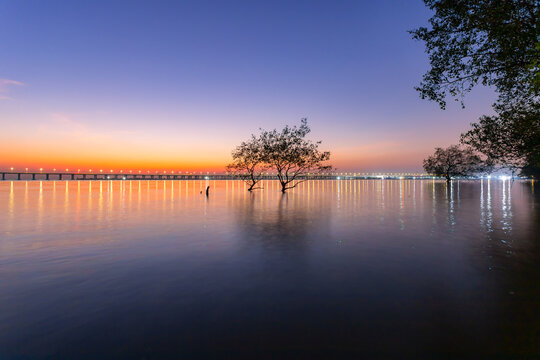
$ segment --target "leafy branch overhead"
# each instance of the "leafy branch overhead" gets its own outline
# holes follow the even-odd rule
[[[485,157],[486,165],[509,169],[514,173],[518,169],[522,175],[540,177],[540,0],[424,0],[425,4],[433,13],[428,26],[410,31],[414,39],[424,42],[431,66],[417,89],[422,98],[436,101],[444,110],[448,95],[463,104],[463,97],[477,85],[492,86],[500,96],[494,107],[496,115],[482,116],[461,138],[462,143],[469,146]]]
[[[435,101],[445,109],[447,94],[459,100],[477,84],[495,87],[502,102],[508,102],[518,98],[538,96],[540,89],[540,1],[533,0],[424,0],[425,4],[435,13],[429,21],[430,27],[420,27],[410,32],[413,38],[424,42],[429,58],[431,68],[424,76],[418,90],[422,98]]]

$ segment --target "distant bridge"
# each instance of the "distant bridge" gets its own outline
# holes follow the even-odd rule
[[[22,180],[38,180],[42,181],[53,180],[154,180],[241,180],[240,176],[231,174],[191,173],[182,174],[166,173],[135,173],[113,172],[109,173],[99,172],[63,172],[25,171],[23,172],[13,171],[0,172],[0,178],[5,181]],[[339,180],[374,179],[433,179],[432,175],[417,173],[389,173],[385,174],[379,173],[324,173],[320,174],[309,174],[297,177],[300,180]],[[267,174],[262,177],[263,180],[278,180],[276,174]]]

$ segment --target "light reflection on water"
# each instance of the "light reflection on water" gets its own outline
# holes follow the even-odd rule
[[[276,181],[263,182],[264,190],[248,193],[239,181],[68,181],[0,182],[0,358],[20,356],[90,357],[107,354],[126,358],[172,354],[204,356],[222,350],[238,355],[254,354],[259,348],[291,355],[322,351],[330,353],[451,354],[538,354],[540,339],[539,273],[540,269],[538,196],[531,182],[483,180],[446,183],[432,180],[309,181],[283,196]],[[204,194],[210,185],[210,197]]]

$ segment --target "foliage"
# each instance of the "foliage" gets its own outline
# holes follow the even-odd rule
[[[248,191],[261,188],[256,186],[262,178],[263,174],[267,169],[267,166],[264,161],[261,144],[259,139],[252,135],[252,137],[249,141],[243,142],[233,150],[232,154],[233,162],[227,166],[227,171],[236,175],[242,179],[248,186]]]
[[[291,127],[287,126],[279,132],[275,129],[271,131],[263,131],[260,136],[264,154],[265,160],[271,168],[275,170],[282,187],[282,192],[295,187],[300,183],[306,180],[301,178],[310,173],[318,173],[330,170],[331,165],[324,165],[324,162],[330,160],[330,152],[321,152],[318,148],[322,141],[313,142],[304,138],[311,131],[307,123],[307,119],[301,119],[301,127]]]
[[[280,131],[275,129],[271,131],[261,130],[261,134],[257,137],[253,136],[251,142],[243,143],[233,153],[234,162],[230,165],[230,169],[242,169],[252,183],[259,178],[251,174],[258,174],[253,169],[259,168],[259,174],[261,169],[275,170],[281,185],[282,192],[295,187],[300,183],[306,180],[305,176],[309,173],[317,173],[330,170],[331,166],[324,163],[330,159],[330,152],[321,152],[318,148],[321,142],[315,142],[305,139],[310,130],[306,119],[302,119],[300,128],[296,126],[291,127],[287,126]]]
[[[540,87],[540,2],[536,0],[424,0],[425,4],[435,13],[430,20],[430,28],[423,27],[410,31],[414,39],[424,41],[432,68],[424,75],[423,80],[417,89],[423,98],[435,101],[444,109],[446,105],[446,94],[460,100],[477,84],[495,87],[500,96],[500,102],[509,103],[517,99],[538,98]]]
[[[521,169],[522,175],[535,176],[540,176],[540,105],[535,103],[496,107],[497,115],[491,116],[482,116],[477,123],[470,124],[473,128],[461,136],[462,143],[469,145],[479,152],[485,155],[489,163],[512,169],[512,173],[517,169]]]
[[[424,160],[423,167],[426,172],[438,176],[444,176],[448,182],[452,177],[459,176],[469,176],[477,173],[481,173],[487,170],[485,164],[480,157],[476,154],[472,148],[468,147],[463,148],[458,145],[453,145],[445,149],[441,148],[435,148],[435,153]]]
[[[540,167],[539,131],[540,107],[540,0],[424,0],[425,4],[434,12],[429,27],[421,27],[410,32],[415,40],[424,41],[430,61],[431,68],[424,76],[418,90],[422,98],[435,101],[444,109],[448,95],[463,102],[463,96],[478,84],[495,87],[500,99],[495,106],[496,116],[482,116],[477,123],[473,123],[471,130],[462,135],[462,143],[469,145],[486,157],[486,164],[510,168],[513,172],[519,168],[524,175],[538,175]]]

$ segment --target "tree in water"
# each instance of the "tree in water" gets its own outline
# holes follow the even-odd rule
[[[472,148],[468,147],[463,148],[457,145],[453,145],[445,149],[441,148],[435,148],[435,153],[424,160],[423,167],[426,172],[433,175],[445,177],[448,183],[454,176],[468,176],[484,172],[488,170],[483,160],[476,154]]]
[[[326,151],[320,151],[319,146],[322,141],[314,142],[304,138],[311,131],[307,123],[307,119],[303,118],[299,127],[295,126],[291,127],[287,126],[280,131],[275,130],[269,131],[262,131],[259,137],[265,163],[272,169],[276,171],[281,185],[281,191],[284,193],[288,190],[293,188],[302,182],[307,180],[306,175],[312,173],[319,173],[331,170],[332,166],[324,163],[330,159],[330,152]]]
[[[252,135],[252,137],[249,141],[243,142],[233,150],[232,154],[233,162],[227,166],[227,171],[236,175],[242,179],[248,186],[248,191],[252,191],[256,189],[261,189],[257,185],[261,180],[264,172],[268,167],[264,160],[261,143],[259,139]]]

